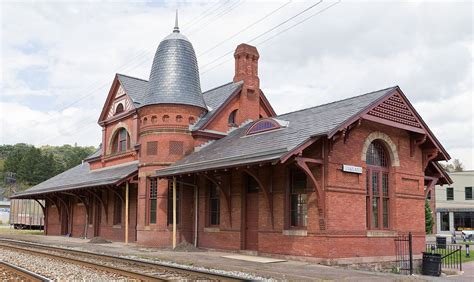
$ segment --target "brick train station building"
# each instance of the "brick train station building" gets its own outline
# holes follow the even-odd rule
[[[134,242],[146,246],[169,247],[185,241],[203,248],[230,250],[249,250],[264,254],[307,256],[326,259],[391,256],[395,254],[394,238],[398,235],[413,232],[415,254],[423,251],[425,240],[424,207],[426,194],[437,184],[446,184],[451,181],[436,162],[451,158],[413,107],[401,89],[396,86],[338,101],[277,116],[259,85],[258,67],[259,53],[255,47],[243,43],[235,49],[235,73],[232,81],[205,92],[201,90],[197,60],[192,44],[176,27],[157,47],[148,81],[120,74],[115,75],[98,122],[102,129],[102,144],[99,150],[79,165],[13,197],[20,199],[45,200],[44,210],[46,234],[91,238],[97,236],[116,241]]]

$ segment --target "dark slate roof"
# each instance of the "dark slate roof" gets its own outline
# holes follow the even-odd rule
[[[290,122],[287,127],[259,134],[245,136],[246,131],[252,123],[235,130],[225,137],[212,143],[198,151],[191,154],[167,168],[156,171],[156,176],[167,176],[196,171],[201,171],[257,162],[264,160],[277,160],[312,137],[326,135],[343,124],[347,120],[364,110],[397,87],[392,87],[359,96],[281,115],[274,118]]]
[[[205,102],[208,107],[208,112],[193,126],[193,130],[197,130],[201,128],[207,121],[213,117],[223,103],[235,92],[242,88],[243,82],[241,81],[239,82],[231,82],[215,88],[210,90],[206,91],[203,95]]]
[[[85,161],[89,160],[94,159],[101,156],[102,154],[102,145],[100,145],[98,149],[93,153],[85,158],[84,161]]]
[[[132,100],[135,106],[136,107],[140,107],[140,106],[143,102],[147,93],[148,87],[148,81],[141,79],[121,74],[117,74],[119,80],[125,91]]]
[[[33,195],[77,189],[98,186],[115,184],[117,182],[131,175],[138,170],[138,162],[133,162],[119,165],[100,169],[92,170],[87,162],[86,162],[70,169],[39,184],[27,190],[15,194],[12,198],[26,198]]]
[[[203,97],[209,111],[193,126],[193,130],[198,130],[213,116],[224,102],[235,92],[242,88],[243,82],[231,82],[209,90],[203,93]],[[117,74],[119,80],[127,93],[133,101],[135,106],[139,107],[142,105],[146,95],[148,87],[148,81],[141,79],[121,74]],[[86,159],[92,158],[90,156]]]
[[[183,104],[196,106],[207,109],[202,95],[200,83],[199,73],[196,55],[191,42],[176,29],[172,34],[166,37],[159,45],[155,54],[150,74],[147,93],[143,100],[141,106],[153,104]]]

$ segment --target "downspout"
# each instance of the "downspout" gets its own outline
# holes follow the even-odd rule
[[[176,177],[173,177],[173,182],[172,187],[173,189],[172,194],[173,192],[172,199],[173,213],[172,236],[173,236],[172,241],[172,246],[174,250],[176,247],[176,233],[177,225],[176,227],[177,222],[176,203],[177,205],[176,192]]]
[[[128,240],[129,222],[129,183],[127,180],[125,188],[125,244],[128,244]]]

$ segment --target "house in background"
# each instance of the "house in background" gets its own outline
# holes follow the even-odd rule
[[[448,173],[454,183],[448,186],[436,186],[435,195],[436,225],[437,234],[452,234],[453,231],[470,230],[474,230],[474,170],[467,171]]]

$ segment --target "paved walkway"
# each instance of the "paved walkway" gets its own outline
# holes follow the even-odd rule
[[[393,274],[351,270],[298,261],[289,261],[274,263],[259,263],[247,261],[224,258],[221,256],[235,255],[235,253],[229,253],[203,250],[188,252],[172,251],[168,249],[147,248],[131,244],[126,245],[122,243],[118,242],[107,244],[90,244],[87,240],[75,238],[69,238],[58,236],[3,234],[0,229],[0,237],[33,242],[64,247],[72,247],[84,250],[115,255],[123,255],[134,256],[138,258],[157,259],[165,261],[172,261],[180,264],[197,266],[232,271],[237,271],[249,273],[262,277],[273,278],[279,280],[301,280],[324,281],[403,281],[408,280],[413,281],[444,280],[447,278],[434,278],[423,276],[406,276]],[[466,265],[470,270],[474,275],[474,265]],[[470,279],[465,281],[473,280],[474,276],[465,276]]]

